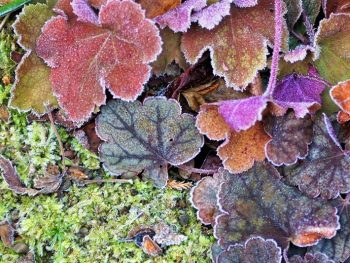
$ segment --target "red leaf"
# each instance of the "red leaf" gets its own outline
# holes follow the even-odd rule
[[[100,9],[99,16],[95,18],[90,6],[85,1],[77,0],[72,3],[74,13],[79,16],[58,16],[49,20],[43,29],[37,43],[37,52],[46,62],[49,66],[53,68],[50,76],[54,92],[58,98],[60,106],[64,109],[71,120],[77,122],[86,120],[94,110],[95,106],[99,106],[105,103],[106,98],[104,89],[108,88],[115,98],[120,98],[127,101],[135,100],[142,91],[144,83],[148,80],[151,68],[148,63],[154,61],[161,50],[161,41],[158,30],[152,21],[145,18],[145,14],[140,5],[130,0],[121,1],[117,0],[110,1]]]

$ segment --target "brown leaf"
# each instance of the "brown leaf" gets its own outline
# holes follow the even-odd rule
[[[0,119],[1,121],[8,122],[10,114],[7,107],[3,105],[1,106],[0,107]]]
[[[141,4],[142,8],[146,10],[146,17],[150,18],[154,18],[161,15],[174,8],[180,5],[181,4],[181,0],[140,0],[136,2],[138,2]]]
[[[167,187],[171,189],[182,190],[186,190],[191,188],[192,187],[192,183],[190,182],[182,182],[174,180],[169,180],[167,183]]]
[[[270,138],[266,133],[261,123],[257,123],[249,129],[238,133],[232,132],[225,142],[218,149],[218,156],[223,160],[223,164],[225,168],[232,173],[240,173],[246,171],[252,167],[256,161],[263,161],[265,157],[264,149],[266,144],[270,139]]]
[[[2,241],[6,247],[10,247],[13,245],[14,241],[14,236],[15,230],[7,220],[0,222],[0,237]]]

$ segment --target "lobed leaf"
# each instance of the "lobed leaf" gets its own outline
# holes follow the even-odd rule
[[[326,15],[328,16],[332,13],[349,13],[350,11],[350,1],[348,0],[326,0]]]
[[[258,263],[262,262],[267,263],[278,263],[282,262],[282,253],[280,248],[279,248],[274,240],[268,239],[266,240],[260,237],[252,237],[247,240],[244,244],[237,244],[229,246],[226,250],[220,253],[216,261],[216,262],[221,263]]]
[[[302,194],[295,188],[287,185],[283,182],[277,170],[272,165],[256,163],[252,169],[237,176],[221,171],[223,177],[218,196],[219,205],[223,213],[217,217],[214,233],[222,247],[226,248],[235,243],[242,242],[255,235],[273,239],[284,249],[288,246],[289,241],[296,245],[301,247],[308,246],[315,244],[322,238],[332,238],[336,233],[339,228],[338,218],[336,214],[336,209],[326,202],[316,199],[312,199]]]
[[[315,39],[317,50],[315,57],[315,64],[321,76],[329,82],[333,84],[350,79],[350,14],[331,14],[329,18],[321,21]]]
[[[100,138],[105,141],[99,148],[101,160],[106,168],[112,173],[118,175],[128,172],[141,173],[158,187],[165,187],[168,178],[167,165],[180,165],[194,158],[199,152],[203,144],[203,138],[196,129],[194,118],[188,114],[181,114],[181,108],[177,101],[172,99],[167,100],[163,97],[150,97],[145,100],[143,105],[137,101],[130,103],[115,100],[110,102],[102,108],[101,114],[97,117],[96,124],[96,129]]]
[[[233,132],[229,135],[225,142],[218,147],[217,151],[218,155],[223,162],[224,168],[230,172],[235,174],[243,172],[254,166],[254,162],[262,162],[265,158],[265,154],[264,149],[266,144],[270,138],[265,132],[262,124],[258,123],[253,126],[247,130],[239,132],[240,133]]]
[[[73,2],[73,12],[75,3],[80,5],[77,19],[71,13],[68,17],[60,16],[55,17],[46,23],[37,42],[37,52],[52,69],[50,79],[55,93],[59,99],[59,103],[72,121],[79,122],[88,119],[95,107],[104,104],[106,99],[105,87],[111,92],[114,98],[120,98],[127,101],[135,100],[143,89],[143,84],[149,79],[150,69],[148,63],[154,61],[161,50],[161,41],[158,30],[151,20],[145,18],[145,14],[140,5],[130,0],[112,0],[101,7],[98,17],[93,16],[91,7],[85,2]],[[66,5],[61,3],[62,9],[67,9]]]
[[[219,190],[220,182],[220,174],[214,174],[213,177],[208,176],[204,178],[197,183],[195,187],[193,187],[191,191],[191,195],[190,199],[193,207],[197,210],[197,217],[202,223],[206,225],[210,225],[215,226],[215,219],[220,213],[219,207],[217,201],[217,194]]]
[[[349,101],[350,95],[350,80],[347,80],[347,81],[339,83],[330,90],[330,95],[333,101],[338,105],[341,110],[347,113],[350,113],[350,99]]]
[[[181,4],[181,0],[140,0],[139,3],[141,4],[142,8],[146,10],[146,17],[150,18],[154,18],[158,16],[162,15],[170,10],[174,9],[175,8]]]
[[[270,117],[265,120],[265,131],[273,138],[266,144],[265,151],[265,155],[270,162],[276,166],[285,165],[290,165],[296,163],[298,159],[302,159],[306,157],[308,153],[308,145],[312,142],[313,128],[313,123],[309,115],[303,118],[296,118],[294,112],[290,112],[285,115],[280,117]]]
[[[22,110],[27,111],[31,110],[35,113],[41,115],[47,112],[49,108],[53,108],[57,107],[57,101],[53,93],[49,77],[50,73],[50,69],[36,53],[36,41],[40,34],[42,27],[54,14],[51,8],[46,4],[36,3],[38,4],[25,6],[13,25],[14,31],[19,38],[18,42],[21,47],[26,50],[26,53],[22,59],[16,70],[16,80],[13,87],[9,104],[12,107]]]
[[[294,256],[289,259],[289,263],[335,263],[335,262],[329,259],[325,254],[319,253],[312,254],[310,253],[306,253],[303,259],[301,256],[297,255]]]
[[[350,256],[350,221],[349,206],[348,199],[341,199],[337,200],[338,213],[340,216],[340,221],[341,229],[337,233],[335,237],[329,240],[322,240],[316,245],[308,249],[308,252],[313,253],[318,253],[320,252],[326,255],[335,262],[345,262]]]
[[[343,151],[337,139],[330,122],[326,115],[324,114],[317,117],[314,124],[314,132],[312,144],[310,146],[308,155],[297,167],[289,169],[285,171],[289,181],[293,184],[298,186],[301,191],[311,197],[316,197],[320,195],[322,198],[327,199],[336,198],[341,193],[346,193],[350,191],[350,158],[347,153]]]
[[[231,9],[230,16],[225,17],[221,23],[211,31],[204,29],[199,26],[192,26],[190,30],[183,35],[182,43],[181,47],[187,60],[192,64],[198,61],[198,60],[207,49],[211,52],[213,70],[214,74],[224,77],[227,85],[233,87],[238,90],[245,87],[254,80],[258,70],[263,69],[266,65],[267,43],[273,43],[274,29],[270,24],[274,24],[274,17],[271,12],[274,8],[274,1],[270,0],[260,0],[256,6],[248,8],[239,8],[234,5]]]

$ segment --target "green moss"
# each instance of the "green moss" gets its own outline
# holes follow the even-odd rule
[[[4,32],[4,29],[0,34],[0,69],[2,72],[3,76],[6,75],[11,75],[13,72],[16,64],[12,61],[11,57],[11,53],[14,49],[15,48],[14,41],[11,35]]]

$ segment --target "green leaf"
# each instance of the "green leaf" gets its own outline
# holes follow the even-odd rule
[[[168,100],[164,97],[150,97],[145,100],[143,105],[137,101],[130,103],[117,100],[112,101],[102,108],[96,122],[96,129],[100,138],[106,142],[100,145],[100,158],[106,168],[112,173],[118,175],[125,173],[141,173],[143,170],[143,176],[152,181],[158,187],[165,187],[168,177],[167,167],[169,163],[173,165],[179,165],[191,160],[198,154],[203,144],[203,138],[199,133],[195,126],[195,121],[192,115],[186,114],[181,114],[181,108],[178,102],[172,99]]]
[[[45,22],[54,15],[53,11],[47,5],[38,3],[39,4],[26,6],[18,17],[13,27],[15,32],[19,37],[18,44],[27,51],[16,70],[16,79],[10,101],[10,106],[25,111],[31,110],[35,113],[40,115],[47,112],[47,107],[52,108],[57,107],[57,101],[53,94],[50,79],[50,68],[46,65],[42,59],[38,57],[35,51],[36,45],[36,41],[41,32],[41,29]]]
[[[12,12],[20,8],[25,4],[30,2],[32,0],[14,0],[9,3],[2,6],[0,6],[0,17],[7,15],[7,14]]]

